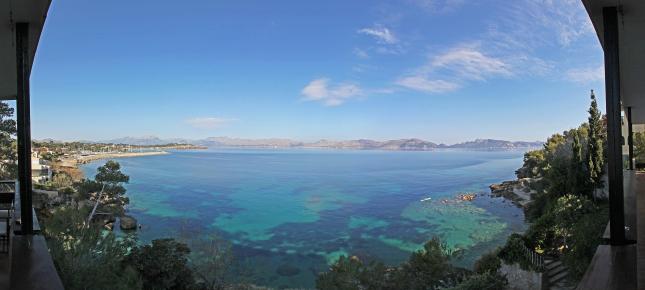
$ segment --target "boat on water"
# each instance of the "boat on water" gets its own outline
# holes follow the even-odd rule
[[[428,198],[424,198],[420,200],[422,202],[429,201],[433,198],[429,197]]]

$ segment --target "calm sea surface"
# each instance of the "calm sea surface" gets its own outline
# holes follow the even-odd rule
[[[219,149],[199,151],[178,151],[165,155],[118,159],[123,171],[131,177],[127,188],[131,203],[128,211],[143,225],[138,237],[144,242],[163,237],[179,237],[189,228],[202,237],[216,235],[231,242],[236,259],[251,265],[248,279],[256,284],[272,286],[313,287],[316,273],[327,269],[329,264],[341,255],[355,255],[367,260],[376,259],[389,264],[399,264],[434,235],[438,236],[451,247],[465,250],[463,256],[454,263],[467,268],[481,254],[503,244],[508,234],[525,229],[522,211],[503,199],[488,197],[490,184],[514,178],[514,171],[521,166],[523,151],[487,152],[453,151],[415,152],[284,150],[251,150]],[[462,192],[483,193],[472,202],[460,202],[455,197]],[[97,167],[106,161],[98,161],[82,166],[87,177],[94,177]]]

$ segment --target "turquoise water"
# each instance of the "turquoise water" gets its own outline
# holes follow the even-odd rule
[[[514,171],[521,166],[523,151],[488,152],[450,151],[416,152],[281,150],[223,150],[179,151],[166,155],[119,159],[123,171],[131,177],[127,188],[131,203],[128,210],[143,225],[138,235],[142,241],[165,237],[179,237],[188,227],[204,236],[216,235],[231,242],[236,259],[252,266],[247,279],[257,284],[278,287],[313,287],[316,273],[326,270],[329,264],[341,255],[356,255],[365,260],[374,259],[397,265],[436,234],[452,248],[464,250],[464,255],[454,263],[467,268],[481,254],[502,244],[510,233],[523,230],[525,226],[522,211],[503,199],[488,197],[490,184],[514,178]],[[454,197],[461,192],[483,193],[471,202],[459,201]],[[92,177],[104,160],[82,166],[86,176]],[[277,272],[279,267],[293,270]]]

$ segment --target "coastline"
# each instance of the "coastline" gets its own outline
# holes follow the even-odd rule
[[[104,159],[109,159],[126,158],[148,156],[166,155],[171,153],[164,151],[150,151],[148,152],[129,152],[107,153],[102,153],[84,156],[64,158],[59,161],[52,164],[52,168],[54,172],[64,172],[71,176],[72,180],[79,181],[85,177],[82,171],[79,167],[80,164],[85,164],[94,161]]]
[[[489,187],[491,191],[491,195],[495,197],[502,197],[510,201],[517,206],[525,209],[531,201],[531,195],[537,192],[529,187],[533,180],[529,178],[523,178],[509,181],[504,181],[500,183],[491,184]]]
[[[85,156],[81,156],[75,159],[77,164],[84,164],[89,162],[103,159],[122,158],[139,157],[143,156],[147,156],[166,155],[171,153],[164,151],[150,151],[148,152],[129,152],[107,153],[101,153],[90,155]]]

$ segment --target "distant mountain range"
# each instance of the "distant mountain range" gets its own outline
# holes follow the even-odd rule
[[[480,139],[451,145],[439,144],[415,138],[383,141],[379,141],[366,139],[348,140],[337,141],[324,139],[313,142],[305,142],[288,139],[273,138],[265,139],[248,139],[224,137],[212,137],[196,140],[176,138],[168,139],[162,139],[155,136],[147,136],[143,137],[127,137],[101,141],[101,143],[108,143],[138,145],[159,145],[173,143],[178,143],[198,145],[212,147],[254,147],[277,148],[319,148],[342,149],[363,149],[423,151],[438,149],[451,149],[504,150],[541,147],[544,143],[539,141],[531,142],[521,141],[517,142],[489,139]]]

